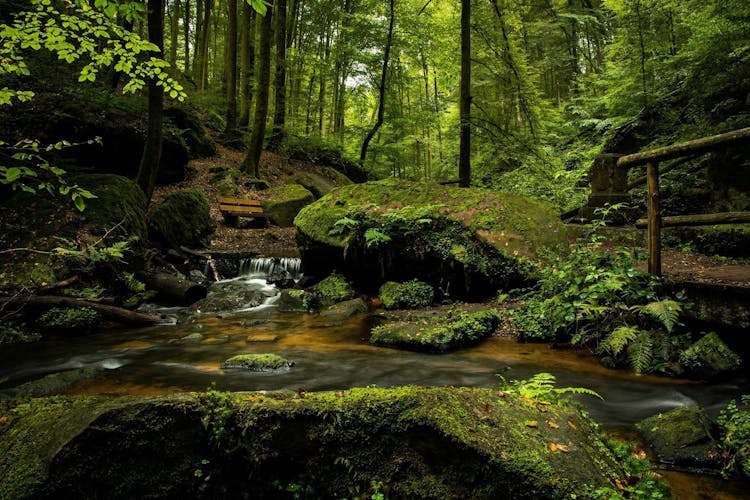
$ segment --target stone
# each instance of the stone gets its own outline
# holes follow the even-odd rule
[[[714,436],[713,430],[715,426],[703,408],[693,406],[679,408],[647,418],[636,425],[645,442],[654,452],[659,461],[670,465],[701,468],[709,468],[720,469],[722,464],[721,449]]]
[[[322,276],[336,269],[362,287],[371,288],[387,281],[401,281],[416,278],[453,297],[486,297],[501,288],[508,289],[529,284],[534,268],[548,262],[548,256],[564,252],[568,247],[567,232],[556,210],[550,205],[520,196],[475,188],[464,189],[399,179],[390,179],[340,187],[302,210],[295,220],[298,244],[306,274]]]
[[[354,490],[371,497],[374,483],[382,495],[391,498],[505,498],[524,499],[587,498],[603,487],[616,493],[618,484],[627,484],[627,474],[599,437],[592,422],[572,406],[544,405],[544,414],[536,403],[510,394],[500,397],[493,389],[398,387],[394,388],[361,388],[325,393],[211,393],[113,398],[101,396],[56,397],[25,401],[3,415],[0,434],[0,498],[100,498],[116,496],[124,498],[239,498],[250,490],[256,498],[278,498],[286,495],[284,488],[291,484],[311,498],[349,498]],[[548,420],[559,423],[559,429],[544,425],[529,427],[524,422]],[[565,451],[551,451],[550,443],[564,443]]]
[[[248,354],[238,355],[228,359],[222,364],[222,369],[242,369],[250,371],[265,372],[284,370],[288,369],[294,366],[294,362],[277,355],[264,353],[265,354]]]
[[[215,226],[210,216],[210,211],[208,201],[203,193],[196,189],[188,189],[168,194],[153,212],[149,220],[149,236],[151,240],[159,243],[168,248],[178,249],[181,245],[191,248],[207,247],[209,243],[209,236],[213,233]]]
[[[187,342],[195,342],[200,341],[205,337],[200,333],[196,332],[185,336],[181,338],[182,341]]]
[[[680,354],[679,361],[681,365],[693,375],[706,380],[715,380],[732,374],[739,368],[742,362],[741,358],[724,343],[716,333],[711,332],[697,341]]]
[[[426,283],[416,280],[412,280],[404,283],[387,282],[380,287],[379,296],[383,307],[387,309],[411,309],[431,306],[434,299],[434,291],[433,287]]]
[[[348,318],[363,313],[367,312],[367,304],[360,298],[356,298],[351,300],[345,301],[331,306],[321,311],[320,316],[328,318]]]
[[[312,193],[298,184],[288,184],[281,186],[272,188],[266,191],[267,194],[266,199],[261,202],[264,212],[270,219],[274,223],[282,227],[292,227],[295,219],[300,210],[314,201],[314,197]]]
[[[251,343],[276,342],[280,339],[280,335],[270,334],[251,334],[246,337],[246,342]]]

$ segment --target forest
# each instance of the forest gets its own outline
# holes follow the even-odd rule
[[[746,498],[750,489],[750,399],[747,334],[750,324],[750,2],[735,0],[0,0],[0,498],[134,497],[261,498]]]

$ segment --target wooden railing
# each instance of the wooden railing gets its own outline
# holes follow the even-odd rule
[[[646,179],[648,186],[647,208],[648,212],[646,221],[639,221],[641,227],[645,222],[648,232],[648,272],[661,277],[662,272],[661,257],[661,229],[665,222],[670,222],[670,225],[698,225],[688,224],[687,217],[698,218],[697,223],[715,223],[738,222],[750,222],[750,212],[737,212],[729,214],[709,214],[701,216],[682,216],[682,221],[675,217],[662,219],[661,212],[661,193],[659,183],[659,163],[665,161],[699,154],[750,139],[750,128],[744,128],[727,133],[685,142],[634,154],[623,156],[618,159],[616,165],[620,168],[629,168],[645,164],[647,168]]]

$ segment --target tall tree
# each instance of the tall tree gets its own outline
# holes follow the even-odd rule
[[[395,11],[394,0],[390,0],[389,5],[389,28],[384,52],[383,63],[380,82],[378,109],[376,122],[366,136],[363,142],[360,153],[359,164],[364,165],[369,144],[382,125],[384,120],[386,88],[389,61],[393,38],[393,31],[395,15]]]
[[[159,83],[158,78],[154,77],[149,80],[148,87],[148,124],[146,141],[137,178],[137,183],[145,194],[148,201],[152,198],[161,159],[162,145],[163,101],[163,87]],[[147,9],[148,37],[150,42],[159,48],[160,52],[163,52],[164,21],[163,15],[164,9],[164,0],[148,0]]]
[[[190,0],[184,0],[183,29],[184,27],[184,74],[188,76],[190,68],[190,29],[191,7]]]
[[[254,19],[255,21],[255,12],[246,1],[242,0],[242,5],[240,47],[240,73],[239,77],[240,97],[238,126],[246,128],[249,124],[250,112],[253,90],[252,85],[254,68],[255,38]]]
[[[461,70],[459,115],[460,113],[460,134],[459,157],[459,186],[464,187],[469,187],[471,180],[471,167],[470,162],[471,148],[470,144],[471,134],[470,120],[471,94],[470,80],[471,76],[471,0],[461,0]]]
[[[287,38],[286,34],[287,22],[287,0],[277,0],[276,20],[275,21],[276,26],[275,30],[276,40],[276,66],[274,83],[275,101],[274,116],[271,139],[272,149],[280,145],[284,138],[285,130],[286,108],[286,50]]]
[[[271,49],[273,0],[271,0],[266,13],[262,17],[260,28],[260,36],[258,57],[259,61],[258,76],[256,88],[256,101],[253,125],[248,143],[248,152],[241,166],[241,171],[259,176],[260,160],[265,133],[268,110],[270,76],[271,64]]]
[[[226,39],[226,92],[227,106],[225,136],[229,137],[235,133],[237,126],[237,99],[236,95],[237,83],[237,0],[227,0],[228,24]]]

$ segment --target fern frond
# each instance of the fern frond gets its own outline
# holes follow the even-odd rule
[[[601,345],[601,350],[609,353],[614,356],[616,356],[622,352],[629,343],[636,339],[639,331],[636,326],[621,326],[613,331],[604,341]]]
[[[674,300],[668,299],[664,299],[662,300],[658,300],[639,307],[640,311],[652,317],[660,322],[664,326],[668,333],[672,332],[674,327],[678,324],[679,316],[682,310],[682,307],[680,303]]]
[[[589,395],[597,398],[603,400],[604,398],[599,394],[595,391],[591,389],[580,387],[566,387],[564,388],[554,389],[555,394],[567,394],[565,393],[574,394],[578,394]]]
[[[629,362],[634,372],[639,373],[643,373],[650,370],[653,359],[653,339],[648,331],[642,331],[630,344],[627,350]]]

